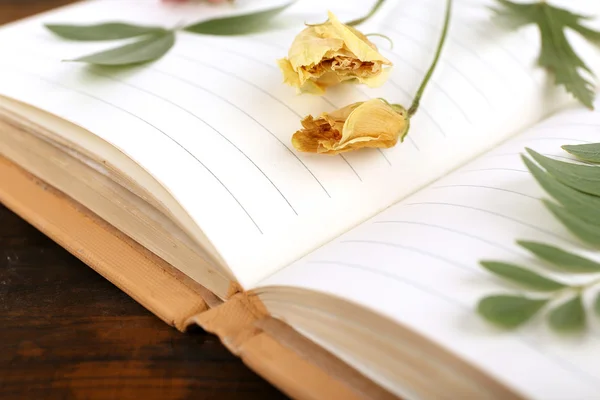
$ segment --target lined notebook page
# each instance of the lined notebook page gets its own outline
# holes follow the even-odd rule
[[[520,157],[526,147],[558,159],[569,158],[560,145],[598,142],[600,131],[600,113],[583,110],[569,110],[538,125],[401,202],[303,259],[279,272],[261,284],[261,290],[269,286],[292,286],[317,290],[356,302],[410,327],[441,344],[525,394],[538,399],[593,399],[600,393],[600,320],[590,315],[588,332],[581,336],[561,337],[550,331],[543,316],[517,332],[508,333],[497,330],[476,315],[475,308],[479,299],[493,293],[518,293],[518,288],[510,287],[477,264],[482,259],[512,262],[546,270],[514,243],[518,239],[539,241],[587,253],[580,242],[559,223],[541,203],[540,198],[548,198],[528,172]],[[585,301],[591,305],[594,293],[588,293]],[[335,344],[323,343],[334,350]],[[293,325],[294,316],[286,316]],[[375,371],[364,371],[376,377]]]
[[[355,101],[378,97],[408,105],[431,59],[443,16],[443,7],[433,7],[435,1],[388,1],[381,15],[363,30],[387,34],[395,43],[394,50],[382,50],[396,65],[388,84],[372,91],[364,87],[344,86],[321,97],[297,96],[294,90],[284,85],[274,59],[284,56],[290,43],[305,21],[322,21],[327,6],[344,21],[365,14],[371,2],[302,0],[286,11],[279,21],[287,28],[245,37],[211,37],[179,33],[177,45],[166,57],[150,65],[126,70],[90,68],[80,64],[60,62],[115,45],[111,43],[86,43],[61,40],[43,29],[42,23],[87,23],[116,20],[172,26],[224,12],[208,5],[166,8],[157,1],[109,0],[87,2],[9,26],[0,31],[0,94],[32,104],[82,126],[115,146],[150,172],[173,195],[207,235],[244,287],[297,259],[536,120],[565,99],[545,90],[543,73],[533,68],[537,45],[535,30],[506,34],[495,30],[489,21],[488,1],[456,1],[452,32],[443,59],[405,143],[389,150],[375,150],[333,157],[299,154],[289,144],[302,116],[335,109]],[[237,11],[259,8],[275,1],[237,1]]]

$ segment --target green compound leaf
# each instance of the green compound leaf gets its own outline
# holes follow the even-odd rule
[[[585,76],[594,77],[591,70],[575,52],[566,35],[568,29],[576,32],[593,44],[600,44],[600,33],[582,25],[582,21],[589,18],[585,16],[576,14],[564,9],[552,6],[545,1],[541,1],[530,3],[516,3],[506,0],[497,0],[499,7],[494,9],[498,21],[512,30],[530,24],[536,25],[540,33],[541,41],[541,50],[538,60],[538,64],[554,75],[556,84],[561,85],[577,99],[589,109],[593,109],[593,102],[595,95],[595,88],[593,82]]]

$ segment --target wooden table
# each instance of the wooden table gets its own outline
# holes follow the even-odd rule
[[[165,324],[118,289],[0,204],[0,399],[33,399],[102,398],[129,399],[154,398],[165,399],[206,398],[225,399],[243,398],[280,399],[283,395],[247,368],[224,348],[216,337],[200,332],[183,334]],[[0,0],[0,24],[70,2],[66,0]]]

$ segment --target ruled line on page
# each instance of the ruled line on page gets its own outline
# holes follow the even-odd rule
[[[482,36],[490,40],[496,47],[504,52],[510,58],[517,63],[524,74],[532,83],[538,85],[531,71],[530,65],[518,58],[515,54],[505,47],[503,43],[499,43],[490,35],[484,30],[476,28],[470,24],[463,24],[462,26],[476,33],[477,35]],[[510,86],[510,90],[514,92],[512,86]]]
[[[420,106],[418,111],[424,114],[435,126],[439,132],[443,137],[446,137],[446,133],[442,128],[440,124],[424,106]],[[411,97],[406,90],[393,80],[394,79],[389,78],[388,82],[397,89],[401,91],[406,96],[410,99]],[[410,140],[410,136],[409,137]]]
[[[531,199],[539,201],[541,199],[537,197],[528,195],[517,191],[508,189],[489,186],[480,185],[458,184],[452,185],[431,186],[430,189],[434,189],[457,188],[473,188],[500,191],[517,195],[525,197]]]
[[[593,143],[585,140],[569,138],[561,137],[552,137],[536,138],[528,137],[530,138],[525,138],[518,140],[513,141],[513,143],[528,142],[542,141],[559,140],[565,141],[576,142],[587,144]],[[534,127],[533,131],[542,133],[546,131],[548,129],[540,128],[535,129]]]
[[[322,260],[311,260],[306,262],[308,264],[323,264],[336,265],[356,269],[373,274],[382,276],[389,279],[406,284],[426,293],[433,294],[437,297],[443,298],[448,302],[462,307],[466,307],[459,301],[452,298],[428,286],[420,284],[419,282],[384,271],[366,265],[336,261]]]
[[[440,260],[444,262],[457,268],[471,272],[481,273],[480,271],[471,267],[454,261],[441,256],[437,254],[428,252],[417,248],[396,243],[379,241],[375,240],[358,240],[349,239],[345,240],[340,240],[338,243],[346,244],[361,244],[376,245],[383,246],[392,247],[416,253],[421,255]]]
[[[489,39],[496,47],[502,50],[511,58],[518,63],[525,75],[534,83],[536,83],[528,68],[511,52],[493,40],[493,38],[482,30],[476,28],[470,24],[461,24],[461,26],[475,32],[479,35],[484,36]],[[454,43],[477,59],[491,71],[493,71],[505,81],[509,80],[494,64],[489,62],[482,57],[475,51],[465,44],[458,40],[456,36],[448,35],[448,41]],[[425,26],[434,32],[439,31],[439,27],[431,24],[431,22],[418,18],[399,15],[397,19],[403,19],[412,22],[418,22],[420,25]]]
[[[152,96],[168,103],[200,121],[225,140],[241,154],[268,180],[271,185],[288,205],[295,215],[298,215],[298,213],[289,200],[280,189],[262,169],[257,165],[255,161],[251,158],[242,150],[222,133],[195,113],[180,105],[168,99],[149,90],[133,84],[127,81],[118,79],[113,76],[103,74],[90,68],[88,72],[95,75],[124,85]]]
[[[532,229],[546,234],[557,238],[572,245],[577,245],[577,243],[567,238],[563,237],[545,229],[536,226],[512,217],[499,213],[493,211],[475,207],[459,204],[440,202],[418,202],[416,203],[412,203],[400,204],[401,207],[418,206],[424,205],[427,206],[433,205],[434,206],[442,206],[460,208],[486,213],[492,215],[508,220],[512,221],[521,225],[526,226]]]
[[[524,152],[510,152],[512,153],[508,153],[492,154],[486,155],[486,158],[509,157],[510,156],[514,157],[515,156],[528,155],[528,153]],[[547,153],[537,152],[540,154],[547,157],[552,158],[564,159],[572,162],[575,161],[582,162],[570,157]]]
[[[485,101],[490,109],[495,112],[496,108],[491,102],[488,96],[478,85],[474,84],[472,80],[461,70],[456,67],[452,63],[446,62],[446,66],[449,67],[464,79]]]
[[[507,171],[523,173],[531,173],[527,170],[516,169],[510,168],[483,168],[481,169],[477,169],[467,170],[457,171],[456,173],[462,174],[465,173],[479,172],[490,171]]]
[[[350,168],[354,173],[358,179],[362,182],[363,181],[361,177],[352,165],[343,154],[340,154],[340,156],[342,159]]]
[[[451,96],[449,94],[445,89],[441,87],[441,85],[434,80],[431,81],[432,86],[445,96],[457,109],[461,114],[465,120],[467,122],[472,125],[473,123],[469,117],[467,113],[457,101]],[[392,51],[388,51],[389,54],[393,54],[396,58],[400,60],[406,65],[410,67],[414,70],[420,75],[425,75],[425,71],[413,65],[402,57],[402,56]],[[389,80],[393,80],[391,77]]]
[[[339,106],[335,104],[330,100],[325,96],[327,95],[322,95],[324,96],[320,96],[323,101],[324,101],[334,109],[340,108],[339,107]]]
[[[21,69],[16,72],[25,74],[36,78],[47,83],[61,88],[70,91],[74,92],[86,97],[93,99],[127,114],[142,122],[160,133],[171,141],[193,158],[221,185],[239,206],[262,236],[264,233],[258,224],[252,216],[239,200],[224,183],[220,180],[216,174],[192,153],[172,137],[151,123],[131,112],[119,106],[113,104],[101,98],[68,86],[56,81],[47,78],[38,74],[33,73],[29,71],[25,71]]]
[[[285,51],[286,55],[288,49],[284,46],[278,43],[265,40],[264,36],[259,37],[255,36],[249,36],[244,39],[247,41],[255,42],[274,48],[278,50]]]
[[[174,54],[174,56],[179,58],[184,59],[195,64],[211,69],[228,76],[229,77],[245,83],[245,84],[250,86],[264,94],[285,107],[297,117],[302,118],[303,116],[286,103],[272,94],[264,90],[264,89],[252,82],[221,68],[218,68],[195,58],[180,54]]]
[[[490,100],[488,96],[463,72],[447,59],[442,59],[441,62],[461,76],[486,102],[489,108],[493,110],[495,109]],[[386,28],[398,34],[412,42],[421,48],[423,48],[426,44],[416,40],[411,36],[401,31],[400,31],[389,25],[382,25]],[[426,72],[419,69],[419,71],[416,67],[412,66],[414,70],[422,74]],[[390,50],[389,52],[399,57],[400,55]],[[448,41],[454,41],[450,36]],[[440,88],[444,94],[448,95],[447,93]],[[477,56],[478,60],[482,57]],[[461,111],[464,112],[464,111],[461,107]]]
[[[565,370],[573,373],[585,381],[595,386],[600,390],[600,380],[585,370],[579,367],[566,358],[550,354],[539,346],[534,338],[525,338],[523,334],[518,334],[521,341],[532,349],[536,350],[540,356],[547,358]]]
[[[283,46],[276,43],[253,37],[253,39],[246,39],[256,42],[258,42],[269,47],[275,48],[275,49],[284,51],[283,55],[282,55],[278,53],[277,52],[278,56],[274,56],[274,58],[281,58],[285,56],[287,56],[288,50],[287,52],[288,49]],[[334,108],[340,108],[340,106],[333,103],[327,98],[327,94],[324,95],[319,97],[329,105]],[[273,67],[278,70],[280,69],[274,66]]]
[[[389,166],[392,166],[392,164],[391,162],[385,154],[383,150],[381,148],[377,148],[377,150],[382,156],[385,160]]]
[[[315,175],[309,167],[280,139],[254,117],[227,99],[206,88],[203,87],[194,82],[176,75],[153,67],[152,71],[160,73],[202,90],[224,101],[244,114],[260,126],[270,135],[274,138],[295,158],[314,179],[320,186],[327,196],[331,198],[331,196],[323,184]]]
[[[555,129],[569,127],[595,127],[600,128],[600,124],[590,123],[573,122],[573,123],[554,124],[546,126],[544,125],[540,125],[540,130],[541,128],[548,129]]]
[[[379,221],[374,221],[373,224],[402,224],[420,226],[442,230],[479,241],[513,254],[517,255],[518,253],[509,248],[502,245],[498,243],[490,241],[481,237],[477,236],[441,225],[430,224],[428,223],[416,221],[396,220],[381,220]]]
[[[197,41],[202,45],[212,49],[220,52],[227,53],[237,56],[246,60],[250,60],[269,68],[270,69],[278,70],[278,67],[276,65],[268,63],[258,58],[252,57],[249,55],[232,49],[227,47],[213,45],[204,40]]]

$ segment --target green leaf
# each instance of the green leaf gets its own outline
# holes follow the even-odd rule
[[[593,110],[593,102],[595,95],[594,84],[582,74],[586,72],[593,77],[592,71],[576,53],[569,42],[565,33],[568,28],[577,32],[590,42],[596,44],[600,44],[600,32],[593,30],[582,25],[582,21],[588,18],[574,13],[564,9],[552,6],[544,1],[529,3],[516,3],[506,0],[496,0],[501,7],[495,9],[496,19],[510,25],[514,29],[531,24],[536,25],[540,33],[541,41],[541,50],[538,60],[539,65],[555,75],[555,84],[561,85],[584,105]]]
[[[596,315],[600,316],[600,292],[598,293],[597,294],[594,303],[594,312],[595,310]]]
[[[495,324],[505,328],[515,328],[526,322],[538,312],[548,301],[547,299],[532,299],[521,296],[503,295],[496,295],[483,298],[478,305],[478,312],[487,320]]]
[[[581,296],[578,295],[557,307],[550,312],[548,321],[552,328],[558,331],[573,331],[580,330],[585,327],[586,319],[585,310],[584,310]]]
[[[532,4],[520,4],[502,0],[498,0],[501,6],[502,7],[491,7],[491,9],[494,13],[493,18],[494,22],[507,29],[514,30],[518,29],[531,23],[531,20],[535,18],[535,11],[531,5]]]
[[[547,200],[543,200],[544,203],[548,208],[563,224],[568,229],[574,234],[584,241],[595,246],[600,246],[600,226],[593,224],[591,224],[575,216],[566,209],[557,205],[552,202]]]
[[[541,243],[529,241],[517,241],[518,244],[531,252],[538,257],[552,264],[566,272],[577,273],[581,273],[600,272],[600,264],[587,258],[568,252],[553,246]]]
[[[161,57],[171,49],[175,42],[175,36],[173,32],[166,32],[159,35],[153,35],[142,39],[133,43],[79,58],[71,61],[82,62],[98,65],[111,66],[125,66],[143,63],[155,60]]]
[[[480,264],[489,271],[493,273],[530,289],[540,291],[555,291],[564,288],[564,284],[555,281],[544,277],[527,269],[512,264],[490,261],[481,261]]]
[[[600,143],[595,143],[591,144],[571,145],[566,145],[562,146],[563,149],[573,155],[582,160],[594,163],[600,163]]]
[[[184,31],[200,34],[221,35],[240,35],[259,31],[264,29],[266,24],[273,18],[295,2],[295,0],[276,7],[247,14],[215,18],[184,27]]]
[[[583,192],[597,196],[600,196],[600,167],[576,164],[568,162],[558,161],[542,155],[526,147],[527,152],[545,169],[558,180],[566,185]]]
[[[123,23],[101,23],[103,24],[85,25],[45,24],[46,28],[58,35],[67,39],[81,41],[100,41],[124,39],[151,34],[158,34],[166,32],[165,28],[149,26],[141,26]]]
[[[593,223],[600,225],[600,213],[597,211],[600,210],[600,198],[579,191],[563,184],[526,157],[522,156],[524,163],[537,181],[546,191],[550,195],[576,216]]]

